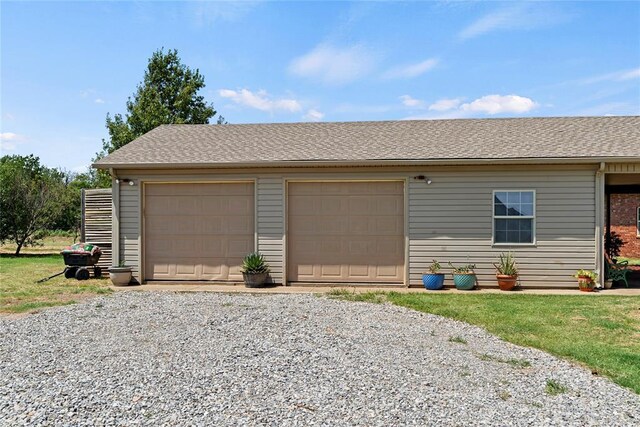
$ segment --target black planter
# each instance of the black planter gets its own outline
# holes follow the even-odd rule
[[[245,286],[250,288],[263,286],[266,284],[268,277],[268,273],[261,273],[255,274],[243,273],[243,277]]]

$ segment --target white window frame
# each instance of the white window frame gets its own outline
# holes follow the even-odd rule
[[[517,246],[522,247],[529,247],[536,246],[537,242],[537,237],[536,214],[537,210],[536,206],[537,202],[537,197],[536,190],[532,189],[497,189],[492,192],[491,204],[492,216],[491,222],[492,224],[492,234],[491,236],[492,246],[501,247]],[[533,215],[527,216],[515,216],[495,215],[495,195],[499,192],[529,192],[533,193]],[[532,219],[532,242],[528,243],[519,243],[495,242],[495,219]]]
[[[637,209],[636,226],[637,230],[637,237],[640,237],[640,206],[638,206]]]

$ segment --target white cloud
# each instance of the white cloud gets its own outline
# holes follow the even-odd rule
[[[247,89],[242,89],[238,91],[227,89],[222,89],[218,92],[221,97],[229,99],[235,103],[244,106],[272,113],[278,111],[298,112],[303,108],[297,100],[284,98],[276,99],[272,99],[266,91],[262,90],[255,93]]]
[[[619,75],[617,79],[622,81],[626,80],[637,79],[635,78],[640,78],[640,67],[635,69],[623,72]]]
[[[552,7],[538,3],[520,3],[499,9],[485,15],[469,25],[459,32],[458,37],[463,40],[473,38],[493,31],[502,30],[528,30],[540,27],[548,26],[564,22],[569,19],[568,15],[560,10],[556,7]]]
[[[5,133],[0,133],[0,140],[5,141],[11,141],[23,139],[24,138],[20,135],[10,132],[3,132]]]
[[[404,106],[412,108],[424,108],[425,103],[421,100],[417,99],[414,98],[409,95],[403,95],[398,98],[401,99]]]
[[[505,113],[525,113],[534,109],[537,105],[534,101],[528,98],[515,95],[488,95],[477,99],[469,103],[462,104],[460,108],[462,111],[477,112],[491,115]]]
[[[310,109],[303,117],[304,119],[315,122],[320,121],[324,118],[325,114],[319,111],[314,109]]]
[[[100,98],[96,98],[94,101],[94,103],[99,104],[104,104],[105,102],[104,100]]]
[[[322,43],[309,52],[291,61],[289,68],[289,72],[295,75],[321,81],[327,84],[334,84],[338,85],[348,83],[356,80],[370,73],[375,63],[374,55],[361,45],[356,45],[339,48]]]
[[[457,98],[453,99],[441,99],[430,105],[429,105],[428,109],[432,111],[446,111],[458,108],[461,103],[461,99]]]
[[[25,139],[23,135],[21,135],[11,132],[4,132],[0,134],[0,152],[14,151],[19,143]]]
[[[587,85],[607,81],[625,81],[640,78],[640,67],[638,68],[618,71],[601,75],[591,77],[576,81],[578,84]]]
[[[432,69],[439,63],[439,59],[432,58],[431,59],[427,59],[418,63],[395,67],[391,69],[384,73],[382,77],[387,79],[410,78],[416,77],[423,74]]]

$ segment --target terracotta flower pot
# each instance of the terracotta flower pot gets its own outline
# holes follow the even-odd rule
[[[513,289],[517,284],[518,275],[509,275],[497,274],[496,276],[499,288],[504,291],[509,291]]]
[[[578,284],[580,291],[587,292],[593,292],[595,287],[595,283],[590,277],[586,276],[579,276],[578,279]]]

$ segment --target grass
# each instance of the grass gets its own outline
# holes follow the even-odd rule
[[[503,339],[519,345],[537,348],[558,356],[581,363],[599,375],[604,375],[621,385],[629,388],[640,394],[640,303],[640,296],[611,296],[492,294],[479,295],[383,292],[357,293],[336,290],[330,293],[331,297],[357,301],[388,302],[420,311],[444,316],[480,326]],[[517,367],[527,367],[528,361],[502,361]],[[485,355],[494,360],[493,356]]]
[[[108,279],[92,279],[84,281],[78,281],[74,279],[65,279],[63,275],[39,284],[35,281],[64,270],[64,263],[61,255],[39,255],[31,254],[18,257],[4,255],[0,256],[0,313],[22,313],[36,311],[43,308],[74,303],[90,295],[111,293],[108,287]]]
[[[37,246],[33,246],[23,247],[21,250],[21,254],[30,255],[37,254],[41,255],[48,254],[57,254],[66,247],[74,243],[74,239],[73,236],[56,235],[50,235],[41,240]],[[0,247],[0,254],[8,254],[12,255],[15,253],[16,245],[6,241],[5,244]]]
[[[628,265],[631,266],[640,266],[640,258],[632,258],[618,257],[615,259],[619,262],[624,261],[628,261]]]
[[[546,383],[545,392],[548,394],[553,396],[565,393],[568,389],[563,385],[556,381],[552,379],[548,379]]]
[[[451,337],[449,338],[449,342],[451,342],[463,344],[467,344],[467,340],[459,336],[454,336],[456,337]]]
[[[526,368],[531,366],[530,362],[526,360],[513,358],[507,359],[503,359],[499,357],[485,353],[479,355],[478,358],[483,361],[492,361],[507,364],[515,368]]]

